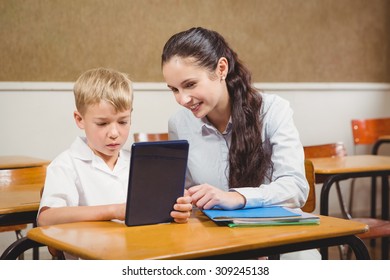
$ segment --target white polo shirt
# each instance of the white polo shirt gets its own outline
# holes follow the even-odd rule
[[[87,206],[104,205],[108,204],[125,203],[127,199],[127,194],[130,159],[130,151],[122,150],[113,171],[110,169],[104,161],[100,157],[96,156],[86,143],[85,137],[77,137],[69,149],[62,153],[54,159],[48,167],[46,177],[43,193],[40,204],[40,208],[44,207]]]

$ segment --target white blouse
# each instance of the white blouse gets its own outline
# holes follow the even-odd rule
[[[267,181],[255,188],[251,187],[237,188],[228,185],[228,156],[231,139],[231,121],[228,125],[224,133],[220,133],[206,118],[198,119],[188,109],[182,108],[169,119],[169,133],[171,139],[185,139],[189,141],[190,147],[186,183],[186,187],[206,183],[227,191],[234,190],[242,194],[246,199],[245,208],[254,207],[260,207],[272,205],[280,205],[299,209],[304,203],[308,195],[309,189],[305,176],[304,165],[304,154],[302,145],[300,141],[298,132],[293,121],[293,113],[288,102],[276,95],[271,95],[262,93],[263,105],[260,113],[263,119],[262,139],[266,149],[272,149],[272,160],[274,167],[271,181]]]

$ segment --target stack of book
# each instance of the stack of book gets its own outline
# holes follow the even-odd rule
[[[231,210],[220,210],[218,209],[202,210],[205,215],[218,224],[223,225],[227,225],[231,227],[267,226],[299,225],[304,225],[319,224],[320,220],[318,216],[309,213],[303,212],[300,210],[292,209],[280,206],[274,206],[270,207],[266,207]]]

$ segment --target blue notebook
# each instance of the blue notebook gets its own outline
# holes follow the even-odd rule
[[[311,214],[279,206],[273,206],[271,207],[266,207],[231,210],[219,210],[215,209],[207,210],[203,210],[203,213],[216,223],[227,224],[230,226],[249,226],[272,225],[314,224],[319,224],[319,217]]]

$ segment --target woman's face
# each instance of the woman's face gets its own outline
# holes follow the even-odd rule
[[[198,118],[202,118],[212,113],[224,110],[228,104],[229,98],[225,80],[219,77],[225,76],[218,66],[216,72],[211,72],[204,68],[198,66],[189,58],[185,59],[175,56],[163,65],[163,75],[168,86],[173,92],[177,102],[188,109]]]

